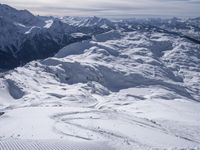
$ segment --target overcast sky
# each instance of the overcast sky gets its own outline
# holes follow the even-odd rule
[[[0,3],[8,4],[19,9],[27,9],[37,15],[47,15],[70,16],[93,16],[114,17],[122,17],[145,16],[176,16],[183,17],[194,16],[192,17],[200,16],[200,0],[0,0]]]

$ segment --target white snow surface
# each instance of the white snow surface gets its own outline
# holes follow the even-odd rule
[[[87,150],[112,150],[112,148],[110,148],[103,143],[99,143],[81,142],[75,142],[62,140],[56,141],[58,140],[16,140],[10,141],[11,140],[7,141],[0,142],[0,149],[3,150],[41,150]]]
[[[51,27],[54,21],[51,19],[49,20],[47,20],[45,21],[46,25],[42,28],[47,28],[47,29]]]
[[[113,26],[113,24],[110,20],[103,18],[99,18],[95,16],[93,17],[78,17],[67,16],[63,17],[58,18],[64,23],[66,23],[73,26],[84,27],[90,27],[97,26],[103,28],[108,28],[109,26]]]
[[[40,29],[41,27],[36,26],[32,26],[29,30],[25,32],[25,34],[29,34],[35,29]]]
[[[39,61],[35,61],[7,73],[0,78],[0,112],[5,112],[0,117],[0,141],[8,142],[11,140],[54,140],[80,142],[89,142],[95,144],[97,148],[100,142],[103,150],[105,144],[110,148],[122,150],[145,149],[200,149],[200,58],[199,60],[200,47],[183,38],[161,33],[154,32],[152,33],[136,31],[132,32],[111,31],[106,33],[99,35],[90,40],[72,44],[60,50],[54,57]]]
[[[76,33],[72,33],[71,36],[75,38],[79,38],[87,35],[83,33],[78,33],[80,32]]]

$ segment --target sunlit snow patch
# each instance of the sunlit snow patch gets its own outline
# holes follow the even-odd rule
[[[77,38],[82,37],[87,35],[83,33],[72,33],[71,36],[75,38]]]
[[[46,25],[42,28],[47,28],[47,29],[51,27],[54,21],[52,20],[47,20],[45,21]]]
[[[31,27],[27,32],[26,30],[25,34],[30,34],[31,33],[33,29],[38,29],[36,28],[40,29],[40,27],[36,26]]]

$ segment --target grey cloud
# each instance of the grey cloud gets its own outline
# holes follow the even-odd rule
[[[117,16],[122,15],[126,17],[133,15],[153,15],[158,16],[156,15],[167,16],[165,15],[172,16],[198,16],[200,13],[200,0],[114,0],[76,0],[59,0],[55,1],[47,0],[28,0],[30,1],[24,0],[0,0],[4,3],[9,4],[20,9],[25,9],[31,10],[34,14],[51,15],[58,15],[62,16],[67,15],[85,15],[108,16]]]

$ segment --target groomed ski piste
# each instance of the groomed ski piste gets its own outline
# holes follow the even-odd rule
[[[86,142],[78,142],[66,141],[58,140],[60,141],[52,140],[34,140],[36,141],[30,140],[9,140],[1,142],[0,143],[0,149],[3,150],[112,150],[111,148],[105,145],[105,143],[98,143],[92,142],[94,143]]]
[[[118,30],[115,30],[93,37],[93,39],[69,45],[59,51],[54,57],[43,60],[30,62],[23,67],[19,67],[13,70],[1,75],[0,84],[0,149],[4,150],[17,149],[15,150],[40,149],[56,150],[69,149],[98,149],[136,150],[145,149],[200,149],[200,96],[199,92],[200,86],[200,47],[187,39],[164,33],[135,31],[133,32],[125,32]]]

